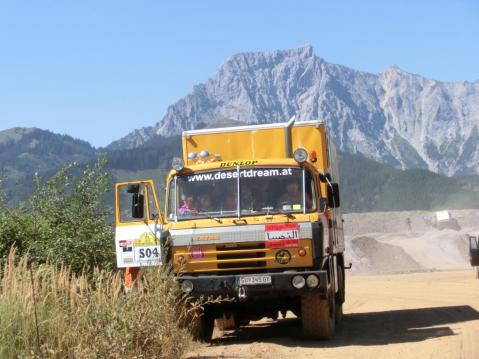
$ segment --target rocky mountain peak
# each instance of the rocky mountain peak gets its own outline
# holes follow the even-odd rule
[[[479,83],[448,83],[431,80],[405,71],[396,66],[391,66],[379,75],[359,71],[343,66],[330,63],[316,56],[310,44],[296,49],[245,53],[234,55],[220,67],[219,71],[205,83],[194,87],[190,93],[169,108],[161,121],[152,127],[138,130],[113,145],[119,148],[134,148],[155,135],[167,136],[181,133],[184,129],[203,128],[225,119],[245,123],[265,123],[286,121],[294,114],[298,120],[323,119],[328,125],[336,143],[342,151],[363,154],[369,158],[401,168],[424,168],[448,175],[479,172],[479,141],[477,129],[479,122]]]

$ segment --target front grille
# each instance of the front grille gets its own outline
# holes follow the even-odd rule
[[[247,268],[252,268],[250,267],[259,268],[266,267],[266,262],[265,258],[266,256],[264,243],[259,243],[257,244],[241,244],[231,247],[225,245],[217,246],[216,248],[217,268],[220,269]],[[255,251],[256,248],[260,251]]]

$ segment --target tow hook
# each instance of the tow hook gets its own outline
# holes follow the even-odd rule
[[[247,297],[246,292],[244,287],[240,286],[239,288],[238,286],[238,298],[241,302],[242,301],[246,300]]]
[[[232,287],[228,281],[224,280],[222,283],[223,288],[227,290],[230,289],[235,289],[233,288]]]

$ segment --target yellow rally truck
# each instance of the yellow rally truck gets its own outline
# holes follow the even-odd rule
[[[235,323],[242,324],[265,317],[277,318],[279,313],[291,311],[301,319],[304,335],[309,338],[328,339],[333,337],[336,323],[342,319],[342,306],[345,299],[345,273],[343,223],[340,207],[336,151],[324,124],[320,121],[294,122],[294,118],[286,123],[185,131],[182,135],[183,158],[175,158],[166,181],[165,209],[162,215],[153,182],[149,180],[116,183],[116,250],[118,267],[126,269],[126,286],[130,286],[135,279],[139,268],[145,266],[172,264],[183,291],[193,296],[215,296],[230,297],[228,301],[207,305],[199,323],[201,339],[210,339],[215,319],[234,318]]]

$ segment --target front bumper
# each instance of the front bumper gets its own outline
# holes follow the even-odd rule
[[[292,296],[297,296],[309,292],[316,292],[322,295],[327,295],[327,279],[328,275],[327,271],[321,270],[319,271],[290,271],[286,272],[227,275],[201,275],[197,276],[183,275],[177,279],[181,282],[189,279],[193,285],[193,290],[190,294],[196,297],[203,295],[223,296],[244,298],[265,297]],[[297,275],[301,275],[305,278],[311,274],[316,275],[319,279],[319,285],[314,288],[309,288],[306,284],[303,288],[299,289],[292,286],[292,278]],[[267,275],[271,276],[271,284],[251,285],[238,285],[237,277],[250,276],[251,275]]]

